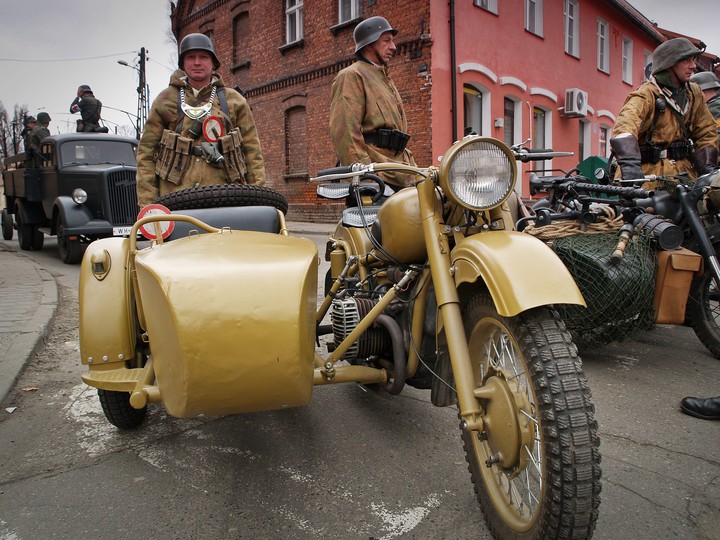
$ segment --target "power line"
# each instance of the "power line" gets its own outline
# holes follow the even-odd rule
[[[136,54],[138,51],[125,51],[127,52],[114,53],[106,55],[78,58],[54,59],[47,59],[33,60],[10,58],[0,58],[0,61],[13,62],[29,62],[33,63],[54,62],[60,62],[83,61],[95,59],[99,59],[123,55],[128,54]]]

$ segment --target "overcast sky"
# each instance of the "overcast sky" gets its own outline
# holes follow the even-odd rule
[[[137,66],[139,49],[144,46],[149,52],[146,68],[151,100],[165,87],[176,64],[177,46],[171,39],[168,0],[0,0],[0,99],[11,117],[15,105],[26,105],[34,116],[43,109],[52,116],[51,133],[73,131],[78,115],[69,114],[69,106],[80,84],[89,84],[104,105],[103,116],[111,125],[135,126],[134,118],[112,109],[120,109],[136,115],[138,71],[118,64],[117,59]],[[720,56],[720,2],[716,0],[628,0],[647,18],[665,28],[701,39],[708,45],[708,51]]]

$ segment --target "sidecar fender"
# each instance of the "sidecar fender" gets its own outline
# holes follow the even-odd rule
[[[569,271],[550,247],[534,237],[515,231],[495,231],[463,238],[452,251],[451,257],[456,285],[476,282],[479,278],[485,283],[492,297],[499,314],[503,316],[512,316],[535,307],[554,304],[573,304],[586,305],[581,293]]]

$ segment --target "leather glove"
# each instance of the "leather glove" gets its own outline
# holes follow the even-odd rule
[[[715,147],[705,147],[698,150],[693,153],[692,160],[697,175],[700,176],[714,171],[718,165],[718,151]]]
[[[644,174],[641,165],[641,156],[639,144],[637,140],[634,136],[626,136],[622,137],[610,138],[610,145],[616,157],[621,170],[621,177],[626,180],[637,179],[644,179]]]

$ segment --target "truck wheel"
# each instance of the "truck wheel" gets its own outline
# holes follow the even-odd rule
[[[5,207],[2,211],[2,234],[4,240],[12,240],[14,233],[14,227],[12,214],[8,213]]]
[[[172,210],[180,210],[238,206],[271,206],[286,214],[288,209],[288,202],[282,194],[271,188],[263,186],[240,184],[221,184],[195,187],[181,190],[160,196],[155,202],[163,205]]]
[[[32,226],[32,250],[38,251],[42,250],[44,243],[44,233],[36,226]]]
[[[20,212],[16,212],[16,219],[18,235],[18,240],[21,250],[32,250],[33,234],[33,229],[32,225],[28,224],[24,224],[22,221]]]
[[[65,264],[76,264],[80,262],[82,258],[82,246],[79,239],[68,239],[65,233],[63,223],[58,222],[56,227],[58,251],[61,259]]]
[[[147,410],[147,406],[140,409],[133,408],[130,404],[130,393],[126,392],[111,391],[99,389],[98,395],[102,408],[107,420],[112,424],[120,429],[128,430],[137,428],[142,423],[146,416]]]

